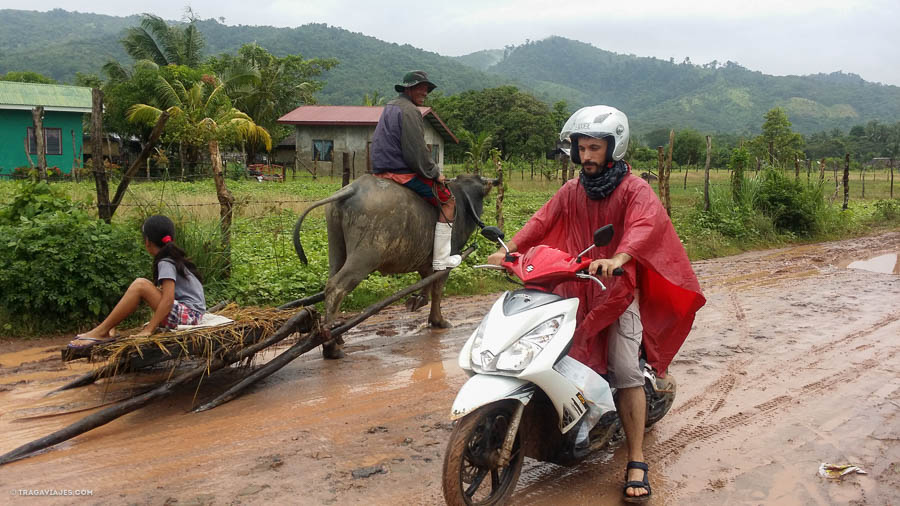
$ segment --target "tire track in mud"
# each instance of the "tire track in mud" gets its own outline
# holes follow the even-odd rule
[[[876,358],[871,358],[855,364],[823,379],[812,382],[753,406],[753,411],[739,413],[725,417],[710,425],[691,424],[681,429],[673,436],[644,451],[647,457],[654,460],[661,460],[675,456],[687,446],[703,441],[719,441],[728,436],[730,430],[750,424],[766,423],[785,407],[791,407],[807,398],[823,393],[840,384],[849,382],[861,373],[874,370],[878,364],[889,360],[898,354],[900,350],[894,350]]]
[[[795,357],[778,362],[767,370],[756,375],[743,383],[748,387],[771,382],[771,378],[788,371],[799,369],[804,370],[815,369],[827,356],[831,352],[839,347],[847,347],[854,341],[869,335],[900,319],[900,314],[888,314],[872,325],[837,338],[827,343],[817,345],[804,352],[805,356],[812,359],[806,361],[800,366],[796,366],[797,358]],[[853,349],[861,351],[867,349],[873,345],[866,343]]]
[[[737,382],[738,376],[745,372],[745,368],[751,361],[744,359],[726,365],[727,373],[715,381],[698,395],[690,399],[673,409],[674,414],[684,413],[702,404],[703,408],[699,408],[692,419],[703,421],[723,407],[727,397]],[[746,316],[734,290],[728,289],[728,300],[731,307],[731,312],[736,323],[740,341],[743,342],[749,339],[750,334],[749,329],[745,320]]]

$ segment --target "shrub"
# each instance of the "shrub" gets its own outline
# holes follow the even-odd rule
[[[875,209],[874,216],[875,219],[881,221],[891,221],[900,220],[900,200],[895,200],[883,199],[875,202],[874,205]]]
[[[24,185],[10,206],[0,210],[0,288],[0,310],[16,323],[46,329],[62,330],[75,328],[110,311],[130,282],[139,275],[147,275],[150,263],[140,241],[140,233],[134,229],[111,225],[91,217],[76,204],[45,183],[29,183]]]
[[[753,206],[771,218],[779,231],[785,231],[800,236],[807,236],[816,232],[817,214],[824,204],[821,184],[806,188],[796,180],[787,177],[776,169],[768,168],[761,175]]]

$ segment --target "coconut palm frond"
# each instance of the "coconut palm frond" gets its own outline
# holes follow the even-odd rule
[[[135,104],[129,108],[126,114],[129,121],[135,123],[139,123],[154,124],[162,113],[161,109],[145,104]]]
[[[173,84],[160,75],[158,75],[156,83],[154,84],[157,100],[161,103],[163,107],[170,107],[184,104],[178,92],[177,86],[183,90],[183,85],[177,81]]]
[[[202,58],[202,54],[205,44],[202,35],[198,30],[193,19],[188,26],[181,33],[181,45],[183,53],[183,60],[179,63],[192,67],[196,67],[200,65]]]
[[[127,81],[131,76],[130,72],[120,63],[114,60],[108,60],[102,67],[103,74],[107,76],[109,82],[120,82]]]
[[[272,140],[268,131],[264,128],[257,125],[248,118],[235,118],[229,121],[236,129],[240,138],[252,143],[263,143],[267,151],[271,150]]]

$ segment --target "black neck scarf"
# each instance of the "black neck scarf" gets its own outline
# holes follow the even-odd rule
[[[609,167],[597,174],[591,175],[586,174],[583,167],[580,174],[580,182],[589,198],[593,200],[600,200],[609,196],[621,182],[628,170],[627,164],[623,161],[619,160]]]

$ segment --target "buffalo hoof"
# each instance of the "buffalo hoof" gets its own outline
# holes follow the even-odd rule
[[[324,359],[341,359],[346,356],[342,349],[342,346],[332,342],[324,345],[323,346],[322,354]]]
[[[427,305],[429,301],[427,296],[421,294],[417,294],[412,296],[407,299],[406,304],[407,311],[414,312],[418,310]]]
[[[452,324],[447,320],[443,318],[439,320],[429,320],[429,324],[434,328],[440,328],[444,329],[451,328]]]

